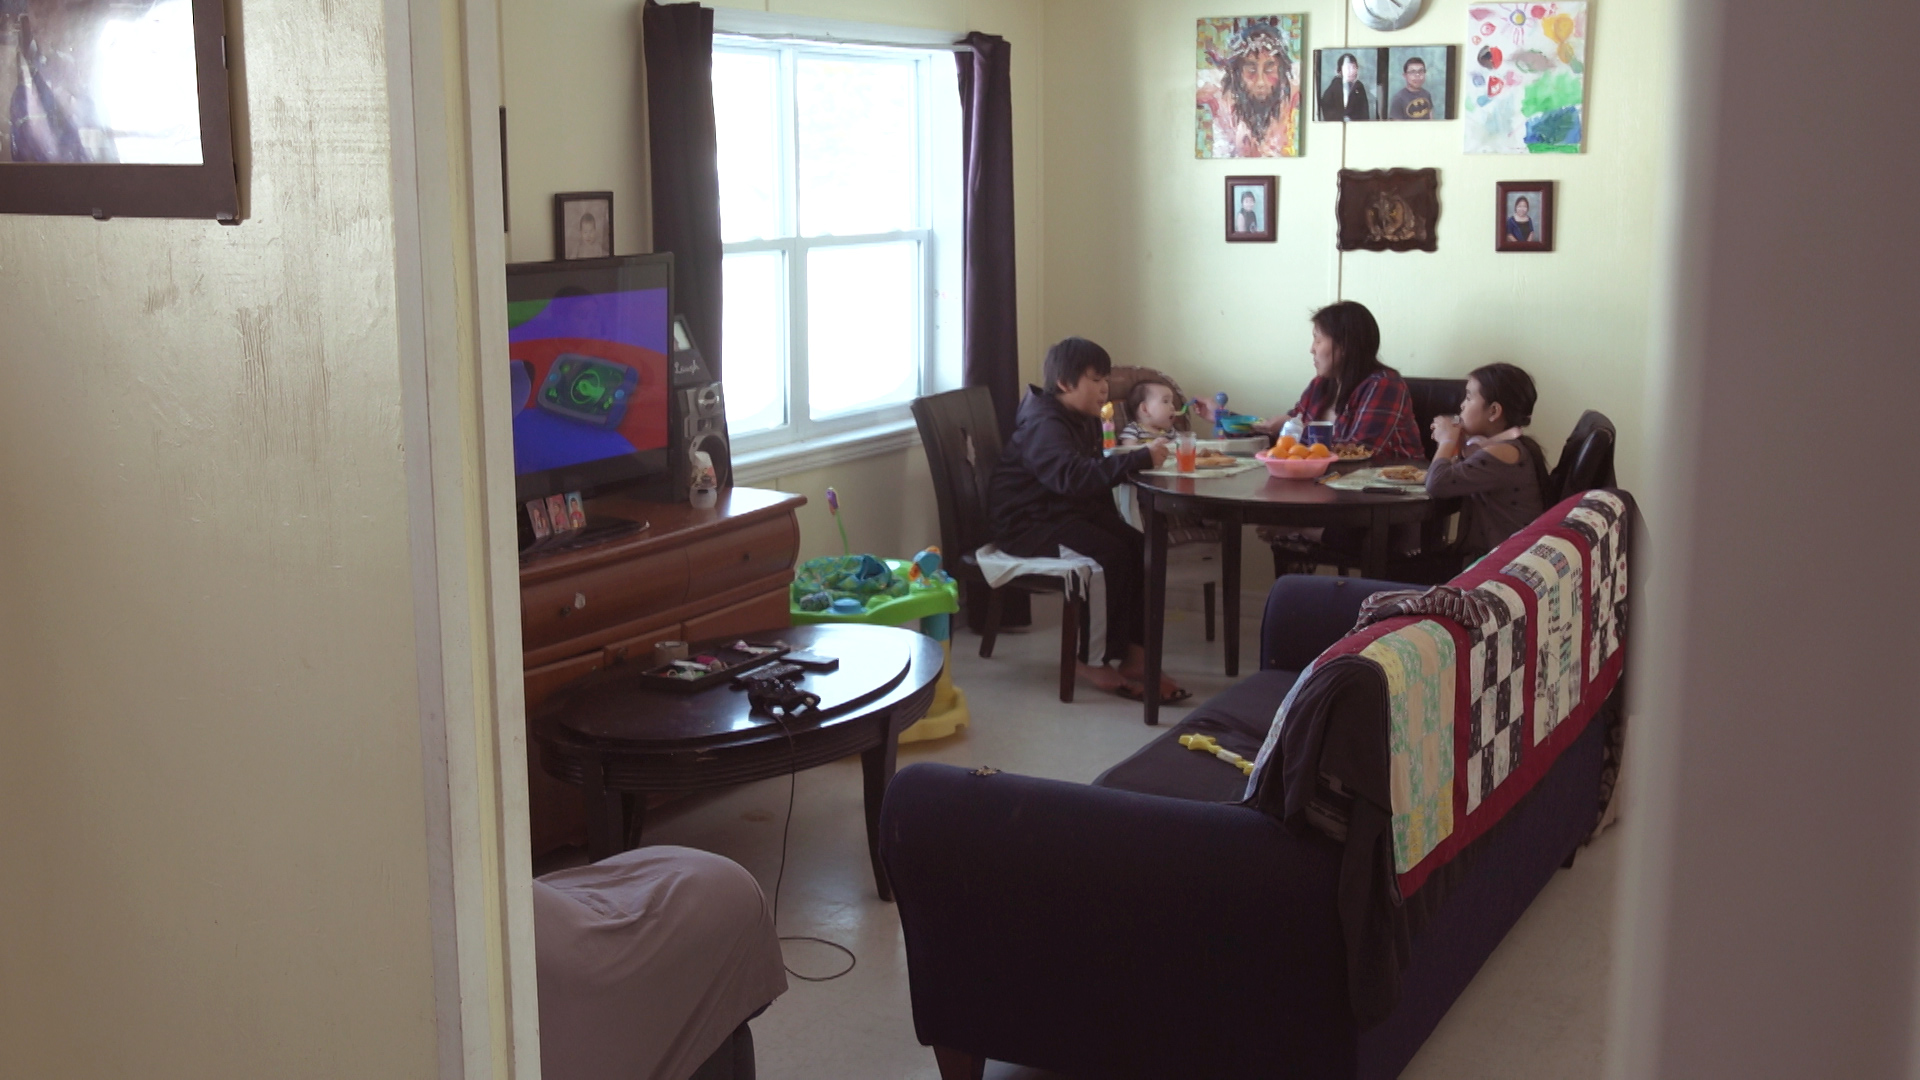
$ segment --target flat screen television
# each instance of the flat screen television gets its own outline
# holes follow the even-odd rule
[[[671,449],[669,360],[672,346],[672,255],[662,254],[512,265],[507,268],[508,342],[512,368],[513,432],[517,497],[522,501],[577,490],[591,496],[667,476]]]

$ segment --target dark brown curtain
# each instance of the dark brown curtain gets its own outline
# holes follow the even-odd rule
[[[1009,44],[1004,38],[974,31],[960,42],[973,50],[956,53],[963,112],[964,208],[964,381],[967,386],[984,385],[990,388],[1004,439],[1011,436],[1020,395],[1015,274],[1013,152]]]
[[[671,251],[675,256],[675,307],[684,317],[716,379],[722,372],[722,250],[717,161],[717,137],[711,76],[714,11],[694,3],[663,5],[647,0],[643,14],[655,251]]]
[[[963,117],[964,213],[963,380],[966,386],[987,385],[992,395],[1003,442],[1011,437],[1020,398],[1015,261],[1010,45],[1004,38],[975,31],[961,40],[972,52],[956,52]],[[1001,624],[1006,628],[1030,625],[1029,595],[1015,591],[1005,596]],[[975,586],[964,597],[968,625],[978,633],[985,609],[985,591]]]

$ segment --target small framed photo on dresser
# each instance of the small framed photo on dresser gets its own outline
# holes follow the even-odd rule
[[[1277,187],[1277,176],[1235,176],[1226,178],[1226,241],[1231,242],[1273,242],[1277,235],[1275,220]]]
[[[1549,181],[1497,182],[1496,217],[1496,252],[1552,252],[1555,244],[1554,202],[1555,182]]]

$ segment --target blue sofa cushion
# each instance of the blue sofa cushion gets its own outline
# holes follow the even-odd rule
[[[1094,785],[1140,793],[1206,802],[1235,803],[1244,799],[1248,781],[1239,769],[1215,756],[1183,747],[1178,740],[1181,735],[1196,734],[1212,736],[1223,747],[1252,761],[1274,723],[1275,712],[1297,678],[1297,671],[1262,670],[1208,700],[1168,732],[1096,778]]]

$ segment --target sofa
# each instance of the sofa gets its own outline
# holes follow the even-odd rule
[[[988,1058],[1080,1077],[1396,1077],[1528,904],[1595,830],[1618,759],[1632,501],[1618,491],[1571,497],[1443,588],[1423,593],[1391,582],[1311,576],[1280,577],[1265,603],[1258,672],[1192,711],[1184,721],[1088,785],[922,763],[895,776],[882,811],[882,850],[903,922],[916,1036],[935,1049],[943,1080],[980,1076]],[[1254,775],[1180,741],[1199,734],[1254,763]],[[1444,711],[1408,689],[1451,684],[1457,706]],[[1437,785],[1421,763],[1445,756],[1455,764]],[[1407,642],[1425,640],[1427,660],[1408,661]]]

